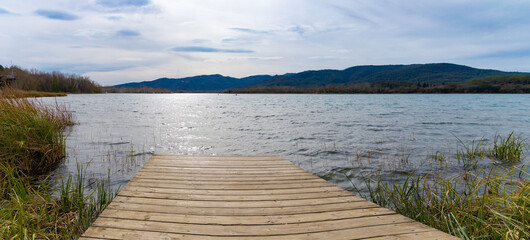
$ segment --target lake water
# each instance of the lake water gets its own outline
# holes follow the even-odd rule
[[[389,176],[419,168],[420,173],[432,167],[432,155],[438,152],[446,154],[448,167],[461,167],[459,163],[453,158],[459,138],[462,142],[483,138],[491,140],[496,133],[507,134],[513,131],[526,137],[530,136],[530,95],[364,95],[290,95],[174,94],[102,94],[98,95],[72,95],[62,98],[43,100],[68,105],[78,123],[69,132],[67,139],[68,157],[56,173],[57,177],[76,173],[77,163],[83,165],[91,179],[106,177],[109,172],[113,186],[124,186],[152,154],[278,154],[299,166],[344,188],[353,189],[346,176],[351,177],[356,184],[362,184],[358,178],[373,171],[382,169]]]

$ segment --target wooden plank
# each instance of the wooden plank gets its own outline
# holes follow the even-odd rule
[[[341,190],[335,186],[331,187],[318,187],[310,188],[288,189],[248,190],[215,190],[193,189],[158,188],[154,187],[149,187],[135,186],[131,184],[126,186],[123,190],[127,190],[143,192],[156,193],[179,194],[200,195],[223,196],[256,196],[260,197],[267,196],[271,196],[273,197],[278,195],[282,196],[287,195],[294,195],[312,193],[335,192]]]
[[[162,183],[142,181],[134,179],[127,183],[133,186],[154,187],[164,188],[187,189],[191,189],[214,190],[261,190],[284,189],[312,188],[315,187],[326,187],[326,183],[317,182],[304,184],[295,183],[291,184],[273,185],[262,185],[264,186],[256,185],[226,185],[218,184],[220,185],[204,184],[192,184],[194,185],[186,184],[182,184],[174,183],[176,184],[166,183],[162,182]]]
[[[192,168],[210,169],[214,170],[217,169],[226,170],[224,169],[233,170],[240,170],[240,169],[244,170],[248,169],[259,170],[271,170],[269,169],[275,170],[279,170],[296,169],[292,167],[294,166],[282,165],[258,165],[254,166],[246,165],[209,165],[195,164],[191,165],[175,164],[163,164],[159,163],[157,164],[153,164],[145,165],[143,166],[156,167],[164,167],[185,168],[183,169]]]
[[[241,201],[228,201],[206,200],[179,200],[169,199],[149,198],[133,196],[123,196],[119,195],[113,201],[127,203],[134,203],[150,205],[173,206],[202,207],[206,207],[211,208],[215,207],[224,208],[251,208],[274,207],[280,208],[292,206],[313,206],[317,207],[324,204],[346,203],[355,202],[364,202],[365,200],[360,199],[349,196],[331,197],[311,199],[280,200]]]
[[[284,240],[286,239],[297,240],[343,239],[363,239],[379,237],[389,237],[396,235],[411,233],[418,233],[433,232],[431,239],[459,239],[438,231],[434,233],[434,229],[427,227],[421,227],[414,223],[403,223],[401,224],[370,226],[355,228],[351,228],[332,231],[305,233],[285,235],[273,235],[273,229],[271,229],[271,235],[265,236],[257,236],[253,235],[236,237],[231,235],[202,235],[169,233],[118,228],[110,228],[94,226],[87,230],[85,236],[97,236],[113,239],[173,239],[192,240],[201,239],[207,240],[216,239],[214,240],[222,239],[226,240],[230,239],[247,240],[263,239],[272,240]],[[425,239],[411,237],[406,239]]]
[[[150,170],[156,170],[169,172],[184,173],[189,173],[204,174],[206,175],[212,173],[221,173],[226,175],[233,174],[250,173],[248,174],[262,173],[266,174],[287,173],[301,173],[306,171],[302,169],[287,168],[289,169],[249,169],[245,168],[237,169],[236,168],[232,169],[229,168],[225,169],[206,169],[198,167],[192,168],[167,167],[151,166],[144,166],[143,169]]]
[[[177,159],[157,159],[151,164],[176,164],[189,165],[196,164],[207,165],[228,166],[233,165],[250,166],[273,165],[280,165],[284,166],[285,165],[290,166],[290,163],[285,162],[283,159],[271,160],[256,160],[250,161],[232,160],[228,159],[220,160],[213,160],[207,159],[203,160]]]
[[[389,235],[379,237],[371,238],[369,239],[372,240],[397,240],[416,239],[424,239],[435,240],[448,239],[447,235],[443,235],[438,231],[436,231],[432,230],[434,231],[419,232],[409,233]],[[454,238],[457,239],[459,238]]]
[[[108,227],[110,228],[118,226],[119,228],[128,229],[179,234],[186,234],[192,232],[197,235],[218,235],[222,236],[229,232],[231,236],[258,236],[256,237],[275,235],[287,235],[309,233],[324,232],[369,226],[378,226],[396,224],[410,223],[414,221],[397,214],[392,215],[374,216],[369,216],[361,218],[354,218],[338,220],[330,220],[318,222],[318,225],[312,222],[306,223],[280,224],[274,225],[273,229],[270,224],[258,225],[228,225],[206,224],[192,224],[157,221],[149,221],[101,217],[92,225],[100,227]]]
[[[276,167],[280,168],[283,167],[294,168],[298,168],[290,163],[276,161],[272,162],[268,161],[258,162],[244,162],[240,161],[236,162],[231,162],[207,161],[190,162],[178,161],[157,161],[155,162],[148,162],[143,166],[153,166],[157,165],[168,166],[196,167],[198,166],[208,168],[216,168],[223,167],[221,168],[234,167],[239,167],[256,168],[265,167],[269,168],[272,167]]]
[[[174,206],[141,204],[136,203],[114,201],[107,207],[111,209],[117,209],[138,211],[162,213],[168,213],[194,215],[219,216],[265,216],[288,215],[308,213],[315,213],[347,210],[380,207],[372,203],[366,202],[355,202],[343,203],[323,204],[318,206],[292,206],[277,208],[279,207],[242,208],[200,207]]]
[[[95,222],[80,239],[363,239],[367,238],[382,239],[455,239],[449,235],[431,228],[356,196],[325,181],[277,156],[188,156],[154,155],[125,187]]]
[[[285,180],[306,180],[315,179],[314,175],[309,175],[305,174],[301,175],[295,175],[273,176],[268,175],[266,176],[258,176],[254,175],[246,176],[234,175],[230,176],[212,176],[208,175],[204,176],[198,176],[194,174],[190,174],[186,175],[182,174],[163,174],[141,171],[136,174],[136,177],[143,179],[159,179],[176,180],[199,181],[214,181],[218,182],[225,181],[241,181],[245,182],[262,181],[268,181],[272,180],[276,181]]]
[[[162,177],[158,178],[154,176],[150,178],[146,178],[144,177],[140,178],[136,178],[131,181],[138,182],[142,182],[149,183],[147,182],[166,183],[172,184],[201,185],[258,185],[262,186],[269,185],[276,185],[295,184],[316,183],[325,184],[326,187],[328,183],[324,180],[312,178],[313,179],[306,179],[274,180],[248,181],[234,180],[227,179],[223,181],[205,180],[185,180],[163,179]]]
[[[274,189],[242,190],[227,190],[219,189],[215,190],[201,189],[180,189],[174,188],[152,187],[135,186],[134,184],[129,184],[123,189],[126,190],[132,189],[144,192],[170,193],[181,194],[198,194],[202,195],[223,196],[230,196],[234,195],[243,196],[266,195],[279,195],[294,194],[313,193],[328,192],[340,190],[339,188],[334,186],[322,187],[301,188],[295,189]]]
[[[167,213],[146,212],[125,210],[108,209],[100,216],[110,218],[115,218],[132,219],[150,221],[157,221],[183,223],[207,224],[228,225],[272,225],[281,224],[304,223],[343,219],[382,215],[391,215],[396,213],[390,210],[379,207],[377,208],[371,208],[351,209],[339,211],[312,213],[306,213],[287,215],[280,215],[264,217],[262,216],[219,216],[211,215],[207,216],[199,215],[191,215]]]
[[[302,177],[311,176],[315,176],[307,172],[291,173],[276,173],[272,174],[268,173],[242,173],[242,172],[235,174],[228,174],[225,172],[211,172],[207,173],[185,172],[172,172],[161,170],[152,170],[142,169],[137,173],[148,173],[155,174],[172,176],[177,175],[183,176],[206,177],[211,177],[228,178],[232,177],[251,178],[253,177],[257,178],[275,176],[281,177],[296,176]]]
[[[205,160],[191,161],[188,159],[183,159],[179,160],[175,159],[157,159],[154,161],[148,163],[153,164],[164,164],[187,165],[201,165],[210,166],[208,165],[215,166],[292,166],[292,164],[280,159],[276,160],[261,160],[257,161],[257,160],[252,161],[222,160]]]
[[[164,199],[185,200],[199,200],[206,201],[210,200],[225,201],[251,201],[274,200],[286,200],[309,199],[313,199],[327,197],[331,197],[350,196],[352,195],[343,191],[335,191],[310,193],[288,194],[280,194],[272,195],[268,194],[254,195],[221,195],[199,194],[170,193],[150,192],[141,191],[140,189],[134,189],[128,188],[123,190],[119,194],[119,196],[132,196],[148,198]]]

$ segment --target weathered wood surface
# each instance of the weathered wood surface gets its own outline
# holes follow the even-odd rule
[[[358,197],[313,175],[278,156],[190,156],[154,155],[143,167],[84,234],[80,239],[453,239],[454,237],[429,227]]]

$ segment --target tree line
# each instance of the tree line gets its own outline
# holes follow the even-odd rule
[[[13,88],[28,91],[54,92],[77,93],[102,93],[102,86],[98,84],[90,79],[89,77],[72,74],[67,74],[56,71],[50,72],[46,72],[33,69],[29,70],[14,66],[8,68],[0,65],[0,75],[10,75],[13,70],[16,80],[8,84]]]
[[[357,93],[376,94],[409,93],[530,93],[530,76],[526,75],[508,76],[494,77],[456,83],[440,83],[418,82],[414,83],[397,81],[381,81],[369,83],[349,84],[329,84],[324,86],[304,87],[278,86],[260,86],[248,88],[234,89],[230,89],[223,91],[226,93],[295,93],[338,94],[353,94]]]
[[[105,93],[174,93],[171,90],[163,88],[142,87],[138,88],[134,87],[119,87],[119,88],[111,86],[107,86],[102,88]]]

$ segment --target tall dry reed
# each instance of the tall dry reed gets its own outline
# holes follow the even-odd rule
[[[59,190],[51,189],[42,179],[59,164],[65,155],[64,137],[64,131],[66,127],[73,124],[73,116],[65,107],[58,104],[48,105],[39,100],[22,98],[17,98],[9,90],[1,92],[0,97],[0,239],[77,239],[112,200],[117,193],[110,188],[110,179],[97,182],[94,190],[90,193],[85,192],[87,187],[83,169],[79,166],[77,176],[69,178],[61,183]],[[57,192],[59,196],[55,199],[52,192]]]
[[[4,97],[0,97],[0,162],[8,162],[13,164],[22,174],[33,175],[46,173],[52,170],[59,164],[65,153],[64,144],[64,129],[73,124],[73,115],[63,106],[58,104],[48,105],[35,99]]]

